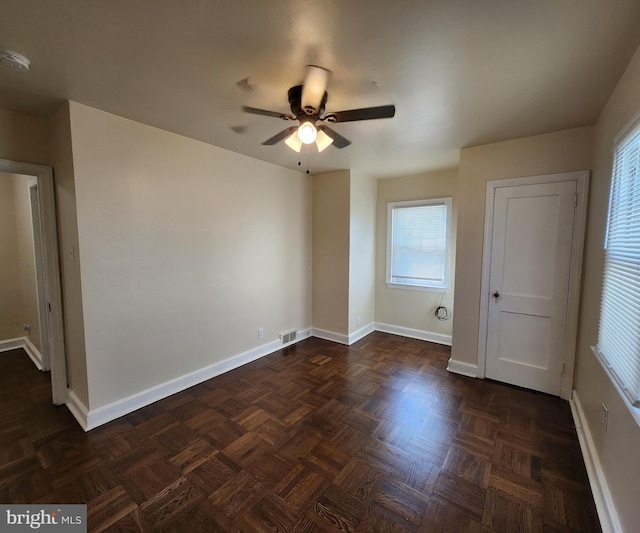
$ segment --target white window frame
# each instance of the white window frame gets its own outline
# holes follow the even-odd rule
[[[444,198],[427,199],[397,202],[392,202],[387,204],[387,243],[386,266],[386,285],[391,288],[396,288],[423,291],[436,292],[446,292],[449,288],[449,281],[451,226],[451,215],[452,197],[446,197]],[[445,232],[444,255],[444,278],[442,283],[422,283],[412,282],[408,280],[405,282],[399,282],[394,279],[392,271],[392,264],[394,237],[394,210],[404,208],[413,207],[432,206],[435,205],[445,205]]]
[[[603,301],[601,305],[600,323],[598,345],[591,348],[639,426],[640,424],[640,382],[629,377],[630,372],[640,374],[640,351],[618,349],[630,341],[624,338],[629,331],[640,329],[640,286],[626,286],[624,292],[625,296],[614,301],[624,319],[624,325],[620,323],[619,333],[608,334],[610,340],[613,336],[613,341],[602,340],[603,331],[610,331],[612,319],[605,319],[604,330],[603,329],[604,299],[607,289],[608,271],[615,278],[615,271],[609,269],[609,240],[611,233],[619,231],[619,226],[611,227],[614,223],[611,211],[616,196],[614,192],[620,178],[617,172],[619,155],[632,142],[640,147],[640,113],[614,140],[614,157],[611,175],[611,187],[604,247],[605,251],[605,268],[603,274]],[[634,245],[626,247],[617,247],[618,253],[622,252],[640,254],[640,246]],[[633,178],[635,186],[640,187],[640,171]],[[637,239],[640,235],[640,231],[636,229],[631,233]],[[629,316],[624,312],[636,310]],[[640,224],[640,216],[633,221]],[[621,352],[627,356],[621,357]]]

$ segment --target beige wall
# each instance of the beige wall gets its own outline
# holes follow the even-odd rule
[[[458,224],[457,229],[456,288],[454,303],[456,312],[453,329],[452,359],[477,365],[484,222],[487,181],[590,169],[592,161],[594,127],[584,127],[565,131],[468,148],[461,150],[458,187]]]
[[[582,405],[598,456],[624,530],[629,532],[637,530],[640,523],[640,507],[637,502],[640,489],[640,462],[637,457],[640,446],[640,428],[629,412],[629,408],[617,392],[590,349],[597,341],[604,257],[603,247],[611,172],[613,139],[634,116],[640,112],[640,52],[639,48],[600,117],[595,128],[595,156],[590,189],[589,208],[577,356],[575,378],[575,389]],[[604,431],[601,422],[602,403],[606,403],[609,409],[608,431]]]
[[[349,287],[350,233],[350,172],[346,170],[314,175],[313,180],[313,292],[312,298],[313,314],[313,328],[324,330],[345,335],[349,333]]]
[[[435,308],[441,303],[453,311],[454,273],[456,251],[455,236],[457,212],[457,192],[458,172],[457,168],[441,171],[399,178],[378,180],[376,235],[376,322],[451,336],[453,320],[441,321],[434,316]],[[452,227],[449,270],[450,287],[443,297],[442,293],[391,288],[386,285],[387,219],[387,204],[393,202],[437,198],[452,197]]]
[[[59,250],[64,320],[64,331],[68,386],[85,405],[89,407],[89,400],[82,300],[82,291],[80,275],[80,256],[78,244],[78,233],[71,137],[70,110],[68,102],[56,114],[52,120],[52,136],[53,140],[52,153],[56,196]]]
[[[278,339],[280,331],[311,327],[311,177],[71,102],[70,107],[75,190],[90,410],[97,408]],[[264,339],[258,340],[258,328],[264,328]]]
[[[6,110],[0,108],[0,159],[7,159],[15,161],[47,165],[51,165],[51,125],[49,120]]]
[[[349,321],[348,330],[350,334],[362,328],[373,324],[375,317],[375,249],[376,243],[375,234],[377,185],[375,179],[356,171],[350,170],[350,177],[349,250]]]
[[[19,249],[17,235],[13,183],[10,174],[0,174],[0,340],[6,340],[23,336],[22,323],[22,298],[20,280]]]
[[[36,277],[32,219],[30,193],[30,186],[37,184],[37,178],[32,176],[12,175],[11,179],[13,186],[15,207],[16,227],[18,247],[18,259],[20,271],[20,285],[22,304],[21,322],[30,325],[28,337],[32,344],[40,351],[41,349],[38,309],[37,281]],[[28,335],[24,331],[21,335]]]

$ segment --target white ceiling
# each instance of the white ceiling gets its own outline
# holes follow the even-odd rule
[[[375,176],[404,175],[456,165],[461,147],[593,124],[640,42],[640,0],[286,0],[58,0],[2,0],[0,7],[0,46],[23,54],[32,61],[29,73],[0,68],[0,108],[47,116],[68,99],[283,166],[297,169],[298,155],[283,144],[262,147],[260,143],[291,124],[273,118],[244,114],[242,104],[288,113],[287,89],[303,80],[305,64],[317,64],[332,70],[327,112],[393,103],[398,111],[394,119],[338,124],[333,128],[354,143],[345,149],[303,155],[302,164],[313,172],[343,168],[359,169]]]

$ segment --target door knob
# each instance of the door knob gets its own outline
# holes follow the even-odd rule
[[[500,295],[498,291],[495,291],[493,295],[494,298],[498,298]]]

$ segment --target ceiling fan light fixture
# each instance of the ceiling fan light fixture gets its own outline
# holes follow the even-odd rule
[[[318,133],[317,129],[311,122],[305,121],[299,127],[297,131],[297,135],[300,141],[305,144],[312,144],[316,140]]]
[[[298,136],[298,132],[294,130],[294,133],[287,138],[284,142],[288,146],[293,150],[298,153],[300,153],[302,145],[302,143],[300,140]]]
[[[333,139],[327,135],[324,131],[319,130],[317,133],[316,144],[318,152],[322,152],[329,146],[333,143]]]

